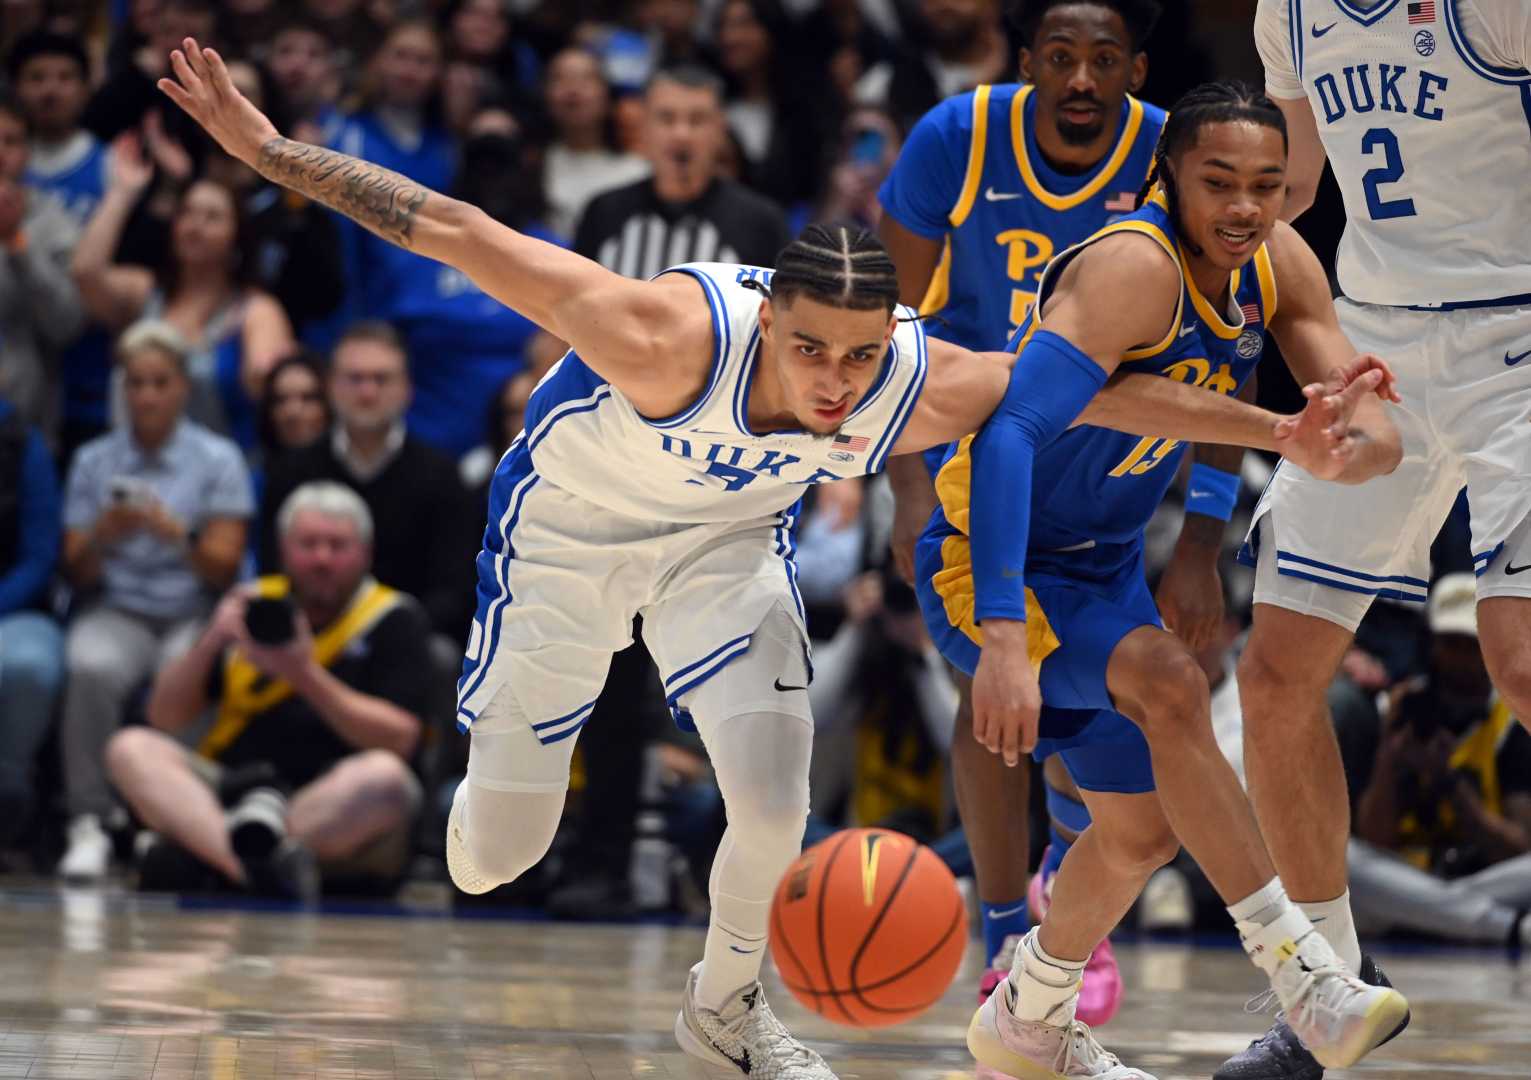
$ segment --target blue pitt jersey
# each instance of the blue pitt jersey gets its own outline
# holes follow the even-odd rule
[[[1038,451],[1035,463],[1029,559],[1064,552],[1100,551],[1083,562],[1113,563],[1124,544],[1134,548],[1172,482],[1187,446],[1175,439],[1136,436],[1089,425],[1079,425]],[[1143,208],[1098,231],[1092,238],[1060,255],[1045,275],[1039,295],[1044,302],[1065,264],[1092,242],[1121,231],[1135,231],[1153,238],[1180,264],[1183,287],[1174,320],[1162,341],[1127,352],[1123,365],[1195,384],[1221,394],[1236,394],[1256,368],[1264,349],[1266,327],[1276,308],[1277,292],[1270,256],[1264,244],[1232,278],[1228,311],[1220,314],[1193,283],[1161,192],[1156,192]],[[965,531],[970,479],[969,438],[958,445],[936,480],[944,515],[957,529]],[[1016,332],[1010,347],[1017,352],[1040,323],[1033,311]],[[1069,563],[1082,561],[1071,553]]]
[[[930,334],[974,350],[997,350],[1025,317],[1035,299],[1045,267],[1055,254],[1083,241],[1119,215],[1130,213],[1152,163],[1152,155],[1165,119],[1165,111],[1130,97],[1123,104],[1117,144],[1089,173],[1069,177],[1050,168],[1041,155],[1033,130],[1036,105],[1032,86],[1007,84],[982,87],[939,104],[917,124],[879,195],[885,211],[909,231],[946,244],[920,312],[941,317],[929,323]]]

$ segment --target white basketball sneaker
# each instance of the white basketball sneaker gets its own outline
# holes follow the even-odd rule
[[[754,1080],[838,1080],[821,1056],[792,1037],[766,1004],[760,982],[756,981],[733,993],[716,1012],[701,1006],[694,999],[700,964],[691,968],[681,1010],[676,1019],[675,1034],[682,1051],[712,1066],[720,1076],[744,1076]]]
[[[1014,1013],[1014,987],[1009,977],[1000,982],[986,1002],[977,1010],[968,1029],[967,1042],[970,1051],[980,1064],[1019,1080],[1156,1080],[1152,1075],[1124,1064],[1100,1045],[1088,1026],[1074,1017],[1078,994],[1057,1006],[1044,1022],[1021,1021]]]
[[[446,859],[450,877],[456,887],[465,893],[477,895],[486,893],[496,887],[496,883],[484,879],[468,856],[462,831],[464,798],[467,792],[468,782],[466,778],[457,786],[449,814],[445,847]]]
[[[1346,968],[1327,940],[1295,908],[1251,937],[1248,942],[1253,954],[1270,948],[1282,960],[1271,977],[1271,985],[1283,1009],[1288,1024],[1318,1062],[1328,1068],[1350,1067],[1387,1039],[1397,1030],[1410,1011],[1405,997],[1389,986],[1371,986]]]

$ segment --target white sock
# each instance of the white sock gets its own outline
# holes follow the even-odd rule
[[[1297,944],[1313,932],[1313,926],[1301,909],[1291,902],[1278,878],[1274,878],[1264,886],[1227,909],[1235,921],[1244,949],[1256,965],[1270,977],[1289,958],[1297,952]]]
[[[1352,973],[1359,973],[1361,965],[1361,952],[1347,891],[1336,898],[1321,902],[1299,902],[1298,905],[1314,926],[1329,942],[1341,959]]]
[[[1058,1023],[1060,1018],[1052,1015],[1061,1005],[1069,1004],[1066,1016],[1062,1017],[1060,1026],[1072,1020],[1073,1010],[1072,1003],[1077,1000],[1086,960],[1073,961],[1052,957],[1040,946],[1038,929],[1033,927],[1017,950],[1010,977],[1015,993],[1013,1012],[1018,1019],[1034,1022]]]

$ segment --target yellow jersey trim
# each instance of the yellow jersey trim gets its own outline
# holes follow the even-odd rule
[[[1045,189],[1036,175],[1026,151],[1025,130],[1025,102],[1035,88],[1029,85],[1017,92],[1012,102],[1010,119],[1013,150],[1018,167],[1026,186],[1039,202],[1052,210],[1063,211],[1077,207],[1097,195],[1115,176],[1130,153],[1142,124],[1144,110],[1141,102],[1129,95],[1127,99],[1130,108],[1116,145],[1101,172],[1081,189],[1067,196],[1057,195]]]
[[[974,618],[975,596],[969,539],[964,535],[954,534],[944,540],[942,546],[942,568],[932,577],[932,587],[941,598],[949,623],[982,649],[983,631]],[[1028,587],[1025,592],[1028,657],[1035,675],[1049,655],[1062,646],[1034,592]]]
[[[1267,244],[1262,244],[1255,254],[1254,261],[1257,277],[1262,299],[1262,307],[1265,327],[1269,327],[1277,311],[1278,291],[1272,262]]]
[[[1234,326],[1227,323],[1200,291],[1195,283],[1183,250],[1179,256],[1186,289],[1199,316],[1207,327],[1219,338],[1229,340],[1237,339],[1244,330],[1243,324]],[[1233,270],[1229,284],[1229,293],[1232,297],[1237,294],[1241,281],[1241,270]]]
[[[1176,265],[1181,265],[1179,252],[1167,234],[1153,223],[1140,220],[1123,220],[1105,226],[1085,243],[1091,243],[1110,234],[1125,232],[1135,232],[1153,239]],[[1123,355],[1123,362],[1149,359],[1166,351],[1177,339],[1183,318],[1184,290],[1181,290],[1176,301],[1176,308],[1170,325],[1164,337],[1155,343],[1127,350]]]
[[[949,233],[943,242],[942,253],[923,298],[918,307],[919,314],[923,316],[935,314],[944,308],[949,300],[951,260],[951,239]]]
[[[974,91],[972,133],[965,177],[957,203],[949,215],[950,224],[954,228],[960,227],[969,215],[977,197],[983,171],[987,141],[989,103],[992,87],[988,85],[981,85]]]

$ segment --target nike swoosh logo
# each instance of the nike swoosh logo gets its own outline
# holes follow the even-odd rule
[[[1208,490],[1192,489],[1189,493],[1189,497],[1193,499],[1200,498],[1207,498],[1214,497],[1214,493]]]
[[[1517,567],[1507,561],[1505,571],[1506,575],[1514,575],[1527,570],[1531,570],[1531,564],[1522,565]]]
[[[1197,327],[1194,323],[1192,325],[1183,327],[1178,334],[1179,337],[1183,337],[1196,332]]]
[[[1337,23],[1332,23],[1320,29],[1315,22],[1312,27],[1312,37],[1319,38],[1331,31]]]
[[[1002,577],[1008,579],[1020,578],[1024,576],[1024,571],[1016,570],[1009,568],[1002,568]]]
[[[743,955],[751,955],[759,951],[759,947],[752,949],[742,949],[734,945],[730,945],[730,949],[736,953]]]
[[[1000,911],[986,912],[988,919],[998,919],[1010,917],[1024,910],[1026,906],[1025,901],[1010,909]]]
[[[985,189],[984,196],[986,201],[991,202],[1005,201],[1023,197],[1023,193],[996,192],[991,185]]]
[[[774,688],[779,692],[786,692],[802,690],[806,690],[807,686],[795,686],[783,685],[778,677],[774,683]]]
[[[1513,366],[1517,364],[1528,356],[1531,356],[1531,349],[1513,356],[1507,351],[1504,358],[1506,366]]]

